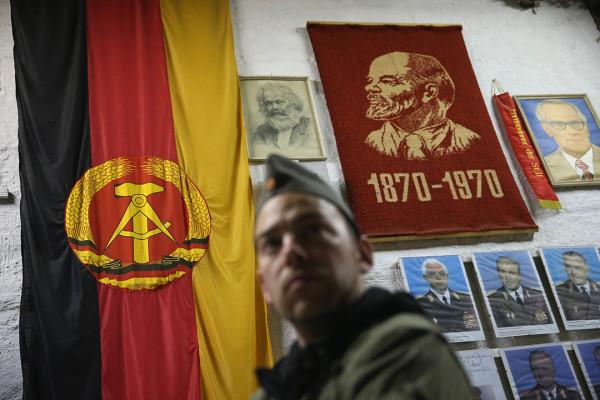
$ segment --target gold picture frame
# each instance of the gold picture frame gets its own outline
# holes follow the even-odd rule
[[[276,153],[292,159],[309,161],[322,160],[326,159],[321,133],[313,100],[310,82],[308,77],[280,76],[240,76],[240,83],[249,159],[251,161],[264,161],[270,153]]]
[[[566,94],[564,95],[515,95],[514,99],[520,116],[528,132],[548,178],[553,187],[585,186],[600,185],[600,120],[586,94]]]

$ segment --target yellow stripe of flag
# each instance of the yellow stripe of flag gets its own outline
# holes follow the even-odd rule
[[[257,387],[253,368],[272,364],[264,302],[255,278],[255,258],[252,240],[254,207],[253,207],[238,80],[228,2],[224,0],[161,0],[161,7],[175,130],[180,165],[197,185],[207,202],[212,218],[212,230],[207,253],[194,269],[193,280],[197,320],[203,399],[246,400]]]

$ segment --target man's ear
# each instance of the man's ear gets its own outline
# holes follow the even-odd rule
[[[437,97],[439,93],[439,89],[437,85],[430,83],[429,83],[424,86],[424,88],[422,96],[422,103],[426,103],[436,98],[438,98]]]
[[[371,245],[368,241],[366,235],[361,235],[357,242],[358,252],[357,257],[360,263],[360,273],[364,274],[370,271],[373,265],[373,250]]]

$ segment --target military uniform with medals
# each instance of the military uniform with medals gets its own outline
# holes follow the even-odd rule
[[[581,292],[577,285],[570,280],[558,283],[555,288],[560,300],[561,305],[567,320],[591,320],[600,319],[600,285],[596,282],[589,280],[589,292],[587,297]]]
[[[425,311],[433,320],[444,333],[480,330],[480,327],[476,317],[472,300],[468,293],[459,291],[455,291],[448,289],[450,296],[449,304],[444,304],[431,290],[427,293],[416,298],[418,302]]]
[[[549,324],[552,323],[552,318],[540,289],[521,286],[523,294],[522,300],[524,304],[520,305],[506,289],[502,286],[501,288],[492,291],[487,294],[488,299],[498,328],[506,327]]]
[[[556,400],[580,400],[581,396],[578,391],[564,386],[562,385],[556,384]],[[546,397],[540,387],[537,385],[529,390],[523,393],[519,394],[520,400],[545,400]]]

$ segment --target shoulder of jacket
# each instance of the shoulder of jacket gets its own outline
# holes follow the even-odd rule
[[[524,287],[524,289],[528,290],[532,290],[537,292],[541,292],[542,290],[540,288],[532,287]]]
[[[486,293],[488,294],[485,295],[490,296],[496,293],[497,291],[497,289],[493,290],[492,290]]]
[[[454,292],[461,295],[467,296],[471,295],[467,292],[461,291],[456,290],[455,292],[453,289],[453,293]]]

